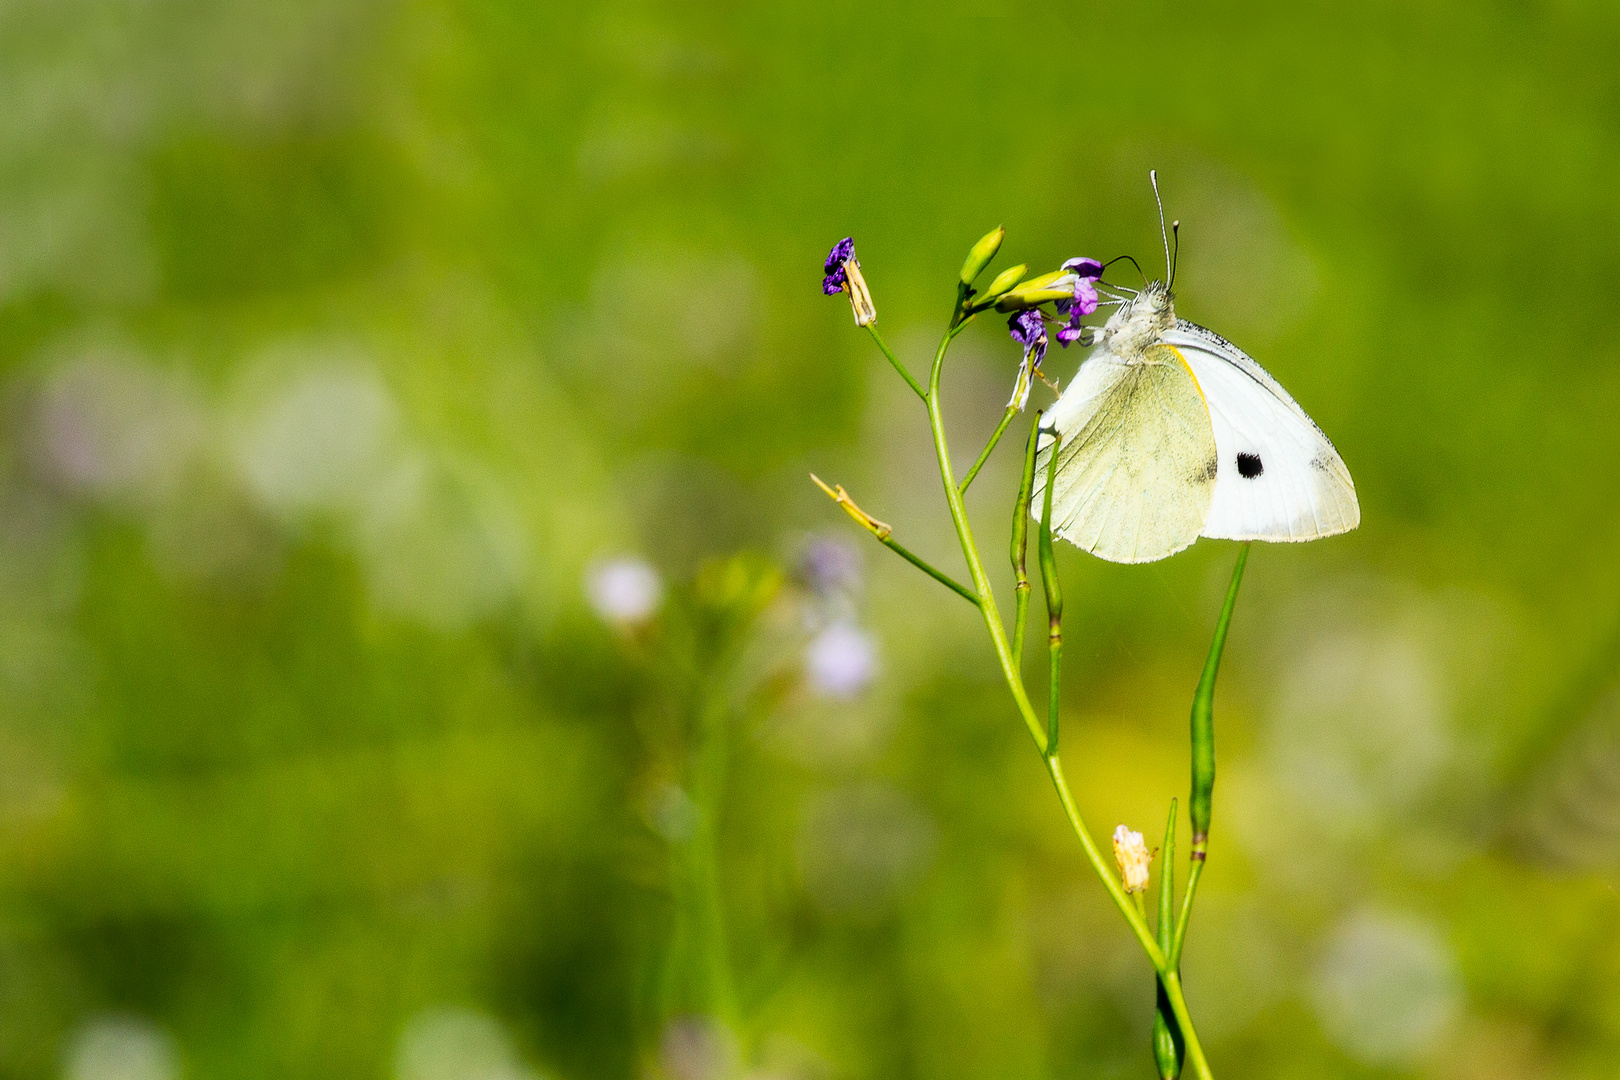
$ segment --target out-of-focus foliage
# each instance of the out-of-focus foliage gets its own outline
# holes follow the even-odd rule
[[[1067,5],[983,18],[911,9],[539,4],[502,0],[7,0],[0,14],[0,1077],[123,1078],[952,1078],[1149,1075],[1150,972],[1083,861],[1008,700],[973,611],[858,533],[805,479],[809,469],[844,485],[924,557],[958,568],[918,405],[817,281],[826,248],[853,233],[887,338],[918,368],[933,347],[967,246],[1004,222],[1002,266],[1126,252],[1159,266],[1148,167],[1183,226],[1179,305],[1265,362],[1331,434],[1357,478],[1365,524],[1345,539],[1254,551],[1216,703],[1221,770],[1210,864],[1185,956],[1188,997],[1221,1077],[1609,1078],[1620,1065],[1620,480],[1620,246],[1620,11],[1611,4]],[[1114,568],[1065,549],[1069,768],[1094,832],[1125,822],[1153,837],[1186,781],[1186,710],[1234,551],[1211,541],[1162,564]],[[1019,354],[995,318],[960,338],[946,377],[956,456],[970,461],[1004,404]],[[1002,550],[1020,433],[971,491],[985,551]]]

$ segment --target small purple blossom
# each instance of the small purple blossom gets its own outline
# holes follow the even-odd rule
[[[867,326],[876,322],[876,311],[870,292],[861,274],[859,261],[855,254],[852,238],[847,237],[837,243],[830,252],[824,265],[823,293],[830,296],[843,292],[848,292],[856,326]]]
[[[1037,309],[1027,309],[1010,317],[1008,323],[1010,334],[1024,349],[1024,355],[1008,407],[1022,410],[1027,404],[1034,377],[1039,373],[1039,369],[1048,347],[1048,341],[1044,318]]]
[[[1033,354],[1033,366],[1038,368],[1044,358],[1048,345],[1045,323],[1041,313],[1034,309],[1028,309],[1009,317],[1008,324],[1010,334],[1024,349],[1026,364]]]
[[[847,237],[838,242],[831,250],[824,264],[824,272],[823,291],[825,295],[835,295],[845,290],[847,282],[846,263],[854,261],[858,265],[854,252],[853,238]]]
[[[1065,348],[1079,338],[1083,331],[1082,318],[1095,312],[1099,305],[1099,297],[1095,283],[1103,271],[1102,263],[1092,258],[1075,258],[1065,262],[1061,268],[1073,274],[1073,299],[1058,300],[1054,305],[1059,312],[1068,315],[1068,322],[1056,335],[1060,345]]]

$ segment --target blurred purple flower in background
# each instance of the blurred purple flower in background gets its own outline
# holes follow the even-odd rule
[[[852,698],[866,688],[877,675],[877,656],[875,642],[869,634],[849,622],[839,622],[830,626],[810,641],[805,653],[805,669],[811,688],[821,696],[838,699]]]

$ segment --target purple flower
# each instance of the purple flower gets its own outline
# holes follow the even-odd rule
[[[858,326],[866,326],[876,321],[875,307],[869,291],[861,274],[859,261],[855,254],[852,238],[847,237],[837,243],[830,252],[824,264],[823,292],[830,297],[844,291],[849,294],[855,321]]]
[[[847,282],[846,263],[856,261],[852,237],[845,237],[833,247],[824,264],[824,272],[823,291],[825,295],[835,295],[844,290]]]
[[[1029,362],[1033,353],[1033,366],[1038,368],[1045,355],[1048,345],[1044,319],[1037,309],[1028,309],[1011,316],[1008,321],[1009,330],[1013,339],[1023,346],[1025,363]]]
[[[1056,335],[1061,346],[1065,348],[1080,337],[1084,328],[1081,323],[1082,318],[1095,312],[1099,305],[1099,297],[1095,283],[1103,271],[1103,265],[1097,260],[1089,258],[1075,258],[1065,262],[1061,268],[1073,274],[1073,299],[1057,301],[1054,305],[1059,312],[1068,315],[1068,322]]]
[[[1008,323],[1010,333],[1013,339],[1023,346],[1024,355],[1008,407],[1023,410],[1027,404],[1034,377],[1039,374],[1040,365],[1049,347],[1044,318],[1038,309],[1027,309],[1010,317]]]

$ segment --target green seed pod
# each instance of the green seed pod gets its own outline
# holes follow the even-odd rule
[[[970,251],[961,269],[960,280],[964,286],[971,284],[995,257],[1005,236],[1005,228],[999,227],[987,234],[976,243]]]
[[[1192,859],[1203,860],[1210,826],[1215,769],[1213,718],[1213,696],[1220,663],[1250,546],[1246,542],[1241,548],[1212,640],[1205,667],[1194,695],[1190,718],[1192,762],[1192,781],[1189,805],[1193,836]]]

